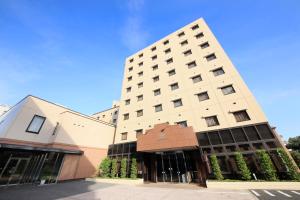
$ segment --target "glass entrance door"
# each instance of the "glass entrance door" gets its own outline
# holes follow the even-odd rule
[[[18,184],[20,181],[22,177],[30,159],[31,158],[16,158],[12,157],[12,159],[11,157],[2,171],[1,176],[1,180],[7,180],[7,185],[10,184]]]

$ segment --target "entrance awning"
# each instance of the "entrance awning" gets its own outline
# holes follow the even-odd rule
[[[170,125],[166,123],[162,124],[158,124],[154,126],[154,128],[149,130],[144,134],[139,135],[137,139],[137,151],[144,152],[152,152],[163,151],[176,150],[191,149],[195,149],[199,146],[197,138],[195,133],[192,127],[183,127],[179,125]]]

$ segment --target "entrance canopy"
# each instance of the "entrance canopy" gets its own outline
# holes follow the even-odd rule
[[[197,138],[195,133],[192,127],[183,127],[180,125],[170,125],[166,123],[162,124],[158,124],[154,126],[154,128],[149,130],[144,134],[139,135],[137,139],[137,151],[144,152],[150,152],[167,151],[174,150],[191,149],[195,149],[199,146]]]

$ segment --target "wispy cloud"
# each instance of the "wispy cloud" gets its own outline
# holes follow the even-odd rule
[[[145,29],[143,26],[143,22],[141,12],[143,10],[145,2],[142,0],[129,0],[127,3],[128,16],[125,21],[125,23],[121,30],[122,40],[122,41],[127,48],[133,51],[135,51],[141,48],[146,45],[147,40],[149,36],[149,34]]]

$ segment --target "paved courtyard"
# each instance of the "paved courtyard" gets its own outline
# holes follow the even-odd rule
[[[179,199],[181,200],[186,199],[192,200],[197,199],[214,200],[212,199],[233,200],[254,200],[261,199],[265,200],[272,199],[276,200],[279,199],[300,199],[300,193],[296,191],[293,192],[289,191],[281,191],[290,196],[287,196],[277,191],[271,191],[269,192],[275,196],[270,196],[265,191],[255,190],[247,191],[249,190],[231,190],[209,189],[205,189],[193,186],[179,185],[172,187],[169,185],[153,185],[155,184],[137,186],[131,185],[120,185],[105,183],[98,183],[91,181],[73,181],[75,182],[70,182],[52,185],[42,186],[35,186],[29,185],[25,186],[5,187],[0,188],[0,200],[41,200],[39,199],[48,200],[92,200],[99,199],[103,200],[126,199],[130,200],[139,199],[145,200],[162,199],[170,200]]]

